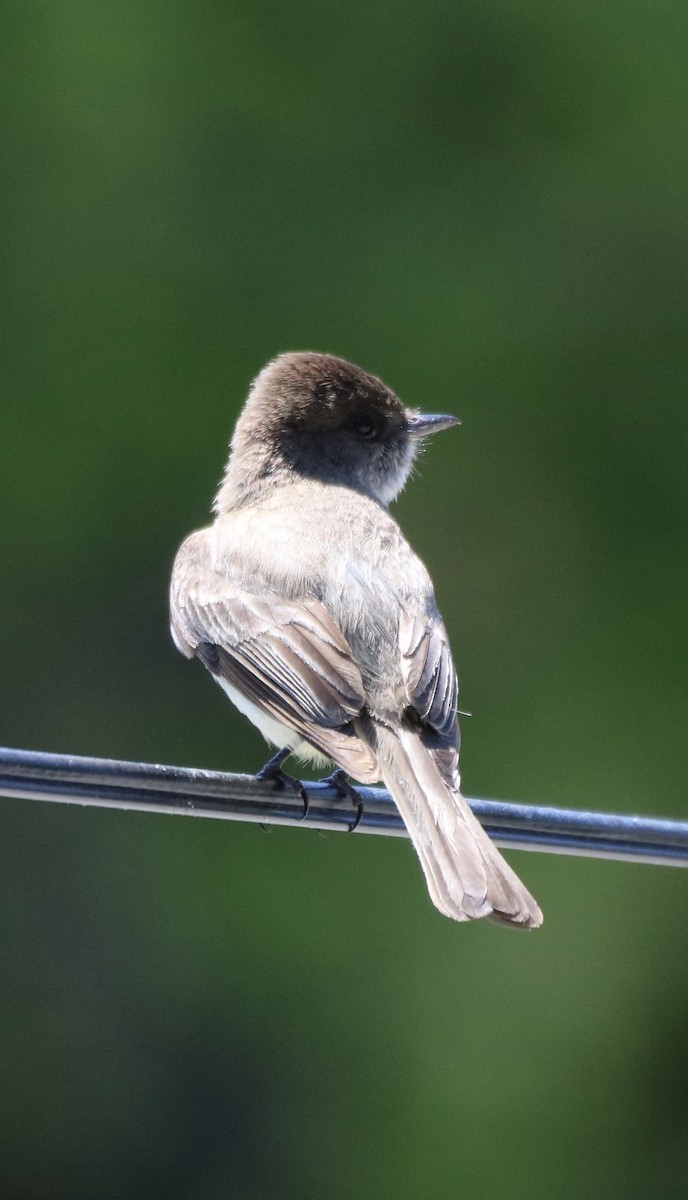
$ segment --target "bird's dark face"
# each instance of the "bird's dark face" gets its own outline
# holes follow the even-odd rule
[[[415,456],[426,435],[458,423],[456,416],[426,415],[407,408],[381,380],[349,362],[327,355],[306,352],[284,354],[269,363],[254,381],[232,437],[230,457],[213,506],[218,515],[254,502],[267,489],[284,486],[299,477],[359,490],[386,505],[398,494],[408,477]]]
[[[423,436],[430,431],[420,414],[407,408],[380,379],[341,359],[314,353],[294,353],[280,356],[266,367],[256,379],[237,427],[233,444],[236,451],[249,446],[251,439],[265,439],[281,462],[301,476],[361,490],[387,505],[399,493],[407,478]],[[445,418],[445,424],[455,423],[455,419]]]
[[[281,433],[282,452],[294,470],[305,476],[355,488],[371,495],[387,505],[402,488],[410,471],[416,448],[410,438],[404,405],[380,380],[345,362],[324,356],[308,356],[306,361],[297,363],[297,375],[284,391],[287,407]]]

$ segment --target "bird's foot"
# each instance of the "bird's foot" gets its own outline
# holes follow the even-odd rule
[[[256,774],[255,778],[260,781],[273,781],[281,787],[300,795],[304,806],[304,810],[301,820],[305,820],[309,813],[309,800],[301,781],[283,771],[282,765],[292,752],[291,747],[284,747],[275,753]]]
[[[356,810],[356,816],[348,831],[350,833],[355,831],[362,819],[364,807],[363,799],[353,786],[348,782],[345,772],[339,767],[329,775],[323,778],[320,782],[330,785],[336,789],[341,795],[349,798]]]

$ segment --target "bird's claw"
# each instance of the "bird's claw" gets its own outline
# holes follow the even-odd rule
[[[292,791],[301,797],[304,807],[304,811],[300,821],[304,820],[308,817],[310,805],[307,794],[300,780],[288,774],[282,770],[282,764],[292,752],[291,747],[285,747],[274,754],[254,776],[258,781],[273,781],[280,787]]]
[[[345,772],[340,768],[338,768],[320,781],[323,783],[328,784],[336,789],[340,795],[347,797],[350,799],[356,809],[356,816],[348,831],[350,833],[354,832],[360,823],[363,815],[364,807],[364,803],[360,795],[352,785],[348,782]]]

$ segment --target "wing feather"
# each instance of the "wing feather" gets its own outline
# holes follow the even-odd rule
[[[213,674],[225,681],[362,782],[377,782],[379,771],[375,754],[357,735],[353,722],[366,706],[363,679],[343,635],[322,604],[313,597],[290,601],[252,594],[193,560],[187,574],[178,563],[172,595],[171,618],[174,639],[187,656],[198,656]]]
[[[402,670],[406,685],[409,704],[425,724],[433,730],[450,745],[456,744],[458,737],[456,721],[458,697],[458,683],[444,624],[436,610],[409,615],[401,609],[399,636]]]

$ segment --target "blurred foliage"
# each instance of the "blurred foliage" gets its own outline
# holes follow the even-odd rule
[[[668,815],[685,813],[686,721],[687,237],[688,8],[675,3],[351,0],[346,6],[177,0],[5,0],[2,7],[4,373],[2,503],[2,742],[19,747],[253,770],[266,751],[201,670],[176,655],[166,630],[166,583],[177,542],[205,520],[248,380],[279,350],[311,348],[339,353],[382,375],[409,403],[458,411],[465,424],[433,445],[395,511],[432,571],[464,684],[464,777],[468,794]],[[1,1193],[9,1197],[338,1197],[667,1198],[686,1196],[686,878],[682,871],[517,854],[514,859],[547,915],[543,932],[523,938],[484,925],[457,928],[434,913],[408,844],[389,842],[3,801]]]

